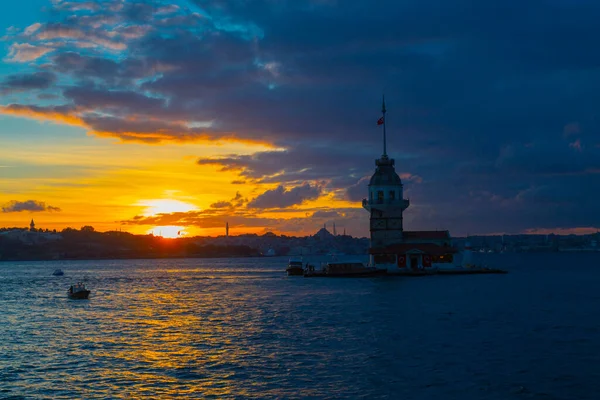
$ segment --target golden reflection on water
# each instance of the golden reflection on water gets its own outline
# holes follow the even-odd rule
[[[128,393],[127,397],[138,398],[149,396],[158,396],[164,398],[190,395],[219,398],[231,396],[237,374],[243,373],[247,357],[256,357],[259,349],[255,349],[244,339],[247,334],[259,335],[261,328],[238,314],[252,312],[251,299],[247,294],[240,293],[235,299],[228,299],[221,293],[214,293],[208,290],[191,291],[188,283],[179,282],[173,285],[154,287],[141,291],[135,291],[118,296],[115,292],[113,299],[119,302],[124,309],[114,311],[115,317],[103,342],[105,349],[96,351],[95,356],[101,363],[114,366],[101,371],[103,380],[114,383],[110,391],[118,389],[123,382],[133,383],[136,388]],[[251,394],[238,386],[234,395],[243,397]]]
[[[318,318],[301,316],[298,301],[289,301],[290,290],[297,292],[296,300],[304,299],[299,280],[286,280],[283,267],[261,269],[261,264],[233,267],[228,261],[212,262],[210,267],[198,267],[196,260],[112,261],[64,265],[65,277],[49,279],[43,263],[34,274],[19,270],[21,276],[2,278],[0,296],[4,310],[0,315],[0,338],[11,337],[9,357],[0,360],[0,399],[5,394],[35,398],[290,398],[317,393],[317,389],[304,383],[298,388],[298,376],[289,371],[300,367],[305,382],[315,360],[322,363],[329,357],[325,351],[318,351],[310,357],[299,341],[299,335],[319,337],[305,327],[305,323],[312,324],[318,333],[330,331]],[[82,279],[92,291],[89,301],[66,300],[65,290],[73,279]]]

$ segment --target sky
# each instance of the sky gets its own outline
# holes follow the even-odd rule
[[[600,3],[592,0],[471,1],[413,0],[285,0],[28,0],[14,3],[1,14],[3,62],[0,68],[0,226],[27,226],[33,217],[37,227],[52,229],[90,225],[100,231],[115,230],[171,236],[224,234],[226,221],[232,234],[272,232],[296,236],[312,234],[324,225],[355,236],[368,236],[368,213],[360,207],[377,158],[382,154],[382,130],[377,126],[383,93],[386,99],[387,147],[411,204],[404,215],[405,230],[449,229],[452,235],[536,233],[591,233],[600,228],[600,56],[595,45],[600,33]]]

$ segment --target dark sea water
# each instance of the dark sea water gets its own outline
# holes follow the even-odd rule
[[[364,279],[309,279],[285,276],[286,258],[239,259],[192,259],[0,263],[0,398],[214,398],[489,399],[600,399],[600,258],[599,254],[510,254],[482,255],[487,265],[509,269],[509,275],[442,276]],[[80,279],[93,291],[88,301],[67,300],[66,289]],[[50,276],[55,268],[63,268],[65,277]]]

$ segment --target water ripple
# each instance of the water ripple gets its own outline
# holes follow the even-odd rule
[[[512,265],[511,274],[499,276],[431,277],[424,279],[383,279],[325,280],[284,277],[285,259],[147,260],[46,263],[2,263],[0,269],[0,398],[208,398],[431,399],[593,399],[600,390],[600,318],[596,314],[600,301],[596,288],[600,282],[600,272],[586,267],[576,273],[553,266],[563,260],[536,255],[509,255],[489,261]],[[89,301],[73,301],[66,299],[66,288],[81,279],[93,290]],[[65,277],[49,276],[55,268],[63,268]],[[599,260],[582,260],[572,265],[590,265]]]

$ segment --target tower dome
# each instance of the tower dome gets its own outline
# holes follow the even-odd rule
[[[401,179],[396,172],[394,167],[395,161],[386,157],[382,157],[381,159],[376,160],[376,165],[377,167],[369,182],[369,186],[392,185],[402,185]]]

